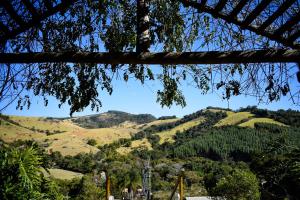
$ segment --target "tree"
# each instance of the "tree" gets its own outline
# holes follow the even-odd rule
[[[45,15],[52,12],[52,17],[45,17],[31,26],[16,16],[21,13],[25,13],[22,6],[12,5],[14,9],[19,8],[15,16],[22,30],[12,38],[4,32],[9,30],[8,26],[15,26],[12,19],[7,20],[6,15],[1,16],[1,21],[5,21],[3,31],[4,39],[0,40],[0,53],[31,53],[37,51],[41,52],[54,53],[54,57],[63,57],[58,54],[71,52],[71,58],[84,57],[86,52],[97,52],[103,48],[115,56],[123,52],[132,52],[139,50],[140,38],[146,39],[151,51],[172,52],[192,51],[196,49],[223,50],[240,50],[270,48],[281,48],[295,45],[289,39],[297,40],[298,32],[290,27],[287,35],[292,37],[284,38],[282,34],[271,36],[266,27],[260,31],[252,27],[251,22],[257,26],[264,25],[270,14],[260,15],[256,14],[253,19],[247,19],[246,24],[239,25],[235,16],[239,13],[244,19],[259,4],[255,3],[246,6],[242,6],[233,17],[222,17],[222,14],[230,13],[237,5],[237,1],[233,0],[219,2],[218,12],[211,12],[213,5],[201,5],[191,1],[184,0],[148,1],[149,5],[140,16],[144,19],[141,27],[137,20],[137,6],[142,0],[118,1],[103,1],[78,0],[71,3],[62,0],[63,7],[53,14],[54,5],[40,6],[39,11]],[[258,97],[259,101],[275,101],[288,94],[294,102],[298,103],[299,90],[292,83],[295,79],[293,66],[285,64],[264,63],[258,64],[217,64],[201,66],[194,64],[187,65],[171,64],[164,65],[158,70],[153,70],[153,66],[138,64],[131,64],[125,55],[125,64],[114,63],[111,61],[107,64],[86,63],[77,61],[73,64],[62,62],[19,64],[2,64],[0,74],[0,101],[2,106],[0,111],[4,109],[14,100],[18,100],[17,108],[22,109],[31,105],[31,99],[28,93],[32,92],[43,97],[46,106],[50,95],[59,99],[59,106],[65,103],[70,105],[70,114],[81,110],[90,105],[94,109],[99,109],[102,105],[99,90],[106,90],[110,95],[113,91],[113,77],[122,77],[125,82],[130,78],[135,78],[143,84],[148,81],[157,80],[161,82],[162,88],[157,91],[157,101],[163,106],[170,106],[175,103],[184,107],[186,103],[179,84],[184,81],[191,81],[202,93],[206,93],[210,90],[219,89],[224,99],[228,99],[232,96],[243,94],[247,94]],[[276,32],[282,32],[286,26],[294,25],[296,20],[283,24],[298,15],[299,9],[298,2],[288,4],[289,12],[279,13],[282,18],[272,25],[272,29],[280,29]],[[282,5],[278,1],[270,6],[264,6],[264,13],[272,13]],[[34,5],[44,5],[43,1],[39,0]],[[133,56],[140,57],[139,52]],[[42,55],[34,55],[35,59]]]
[[[211,193],[215,196],[221,196],[231,200],[260,200],[259,183],[255,175],[250,171],[243,170],[239,169],[234,169],[232,173],[221,178],[213,189],[213,193]]]

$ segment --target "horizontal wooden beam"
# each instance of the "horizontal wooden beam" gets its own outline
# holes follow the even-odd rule
[[[59,62],[76,63],[88,63],[111,64],[188,64],[219,64],[242,63],[267,63],[290,62],[300,62],[300,50],[271,49],[267,50],[260,50],[238,51],[219,51],[197,52],[184,52],[180,53],[174,52],[145,53],[125,52],[114,53],[104,52],[65,52],[59,53],[55,52],[37,53],[0,53],[0,63],[55,63]]]

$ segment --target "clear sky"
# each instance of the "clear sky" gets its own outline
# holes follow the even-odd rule
[[[208,106],[214,106],[227,108],[227,101],[222,99],[217,93],[209,93],[205,95],[201,95],[201,91],[191,86],[186,82],[182,83],[181,88],[186,98],[187,106],[183,108],[175,105],[170,108],[161,108],[160,104],[156,102],[156,93],[157,89],[161,89],[162,85],[158,82],[148,82],[142,86],[139,81],[129,80],[127,83],[121,80],[114,80],[114,93],[110,96],[104,91],[100,91],[100,98],[102,101],[103,106],[100,110],[100,112],[105,112],[109,110],[118,110],[136,114],[145,113],[150,113],[157,117],[164,115],[174,115],[181,117],[185,115],[207,107]],[[49,106],[44,107],[43,99],[38,97],[31,95],[32,103],[29,110],[25,109],[22,111],[16,109],[16,102],[7,108],[3,113],[11,115],[40,116],[63,117],[69,117],[69,108],[67,105],[63,105],[59,110],[58,103],[54,98],[49,98]],[[232,109],[236,109],[250,105],[256,105],[262,108],[267,108],[271,110],[284,109],[290,109],[288,108],[299,110],[299,106],[293,105],[291,100],[290,102],[287,97],[283,97],[280,101],[268,104],[257,104],[258,102],[255,98],[241,95],[237,97],[232,97],[229,102],[229,107]],[[74,116],[93,114],[97,112],[92,112],[90,108],[86,108],[83,112],[75,113]],[[294,84],[299,85],[295,80]]]

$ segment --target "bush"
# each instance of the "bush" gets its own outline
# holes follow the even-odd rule
[[[95,146],[97,143],[95,139],[89,139],[87,143],[88,145]]]

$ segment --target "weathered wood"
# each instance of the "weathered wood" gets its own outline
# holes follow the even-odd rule
[[[287,41],[293,42],[298,38],[300,37],[300,30],[297,31],[287,38],[289,40]]]
[[[1,32],[5,33],[3,34],[8,34],[9,33],[9,29],[0,21],[0,28]]]
[[[220,0],[216,6],[215,7],[216,12],[220,12],[225,6],[227,2],[227,0]]]
[[[260,30],[264,30],[265,29],[270,25],[280,16],[297,0],[286,0],[286,1],[282,3],[280,7],[269,17],[267,19],[259,28]]]
[[[236,18],[238,14],[246,4],[247,4],[248,0],[241,0],[231,12],[229,16],[235,18]]]
[[[139,54],[134,52],[123,53],[85,52],[66,52],[58,53],[54,52],[44,53],[0,53],[0,63],[40,63],[59,62],[82,63],[116,64],[218,64],[241,63],[267,63],[290,62],[300,62],[300,50],[270,49],[269,50],[231,51],[226,51],[224,52],[220,51],[198,52],[186,52],[180,53],[172,52],[148,53],[148,52]]]
[[[53,4],[51,0],[44,0],[45,7],[49,10],[53,8]]]
[[[246,18],[243,23],[244,26],[247,26],[252,23],[265,8],[270,4],[272,0],[262,0],[254,9]]]
[[[298,13],[290,18],[290,19],[279,28],[276,30],[274,34],[280,35],[287,31],[288,31],[296,24],[300,21],[300,12]]]

